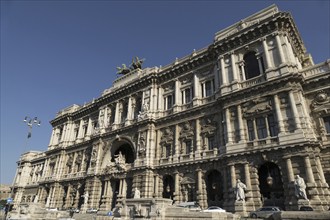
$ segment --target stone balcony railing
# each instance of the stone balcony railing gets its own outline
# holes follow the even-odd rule
[[[79,172],[67,174],[63,174],[61,177],[62,181],[63,180],[73,179],[82,178],[86,176],[86,172],[84,170],[83,172]]]
[[[322,63],[317,64],[311,67],[309,67],[301,71],[301,73],[304,77],[305,78],[311,78],[319,74],[326,73],[326,72],[330,72],[330,59]]]

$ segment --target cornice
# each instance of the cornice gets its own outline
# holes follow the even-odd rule
[[[292,89],[292,83],[304,84],[303,83],[304,81],[302,76],[300,74],[296,73],[292,73],[292,74],[284,76],[275,80],[270,81],[266,81],[262,83],[249,87],[227,94],[218,97],[217,101],[222,105],[228,107],[236,103],[244,102],[248,100],[253,99],[261,94],[264,96],[276,94],[283,91],[288,91]]]
[[[273,16],[269,17],[262,21],[252,25],[237,32],[227,37],[213,43],[210,47],[210,49],[217,57],[224,54],[228,53],[241,47],[255,40],[260,39],[276,32],[281,32],[287,35],[290,41],[293,46],[293,50],[301,62],[303,63],[305,56],[306,50],[297,28],[290,13],[286,12],[278,12]]]

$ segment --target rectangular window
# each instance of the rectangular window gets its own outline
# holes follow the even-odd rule
[[[191,90],[192,89],[188,88],[184,90],[185,97],[184,98],[184,104],[190,103],[192,98],[191,91]]]
[[[84,138],[87,134],[87,125],[84,125],[83,128],[83,130]]]
[[[267,133],[266,122],[264,117],[260,117],[256,118],[256,123],[257,129],[258,139],[262,139],[267,138]]]
[[[330,134],[330,116],[325,117],[323,118],[324,122],[325,129],[327,134]]]
[[[74,137],[77,138],[78,138],[79,130],[79,124],[76,124],[74,130]]]
[[[189,154],[191,151],[191,147],[192,143],[191,140],[186,140],[185,142],[185,146],[186,150],[185,148],[185,154]]]
[[[128,103],[124,103],[123,106],[123,110],[121,120],[122,123],[125,122],[126,118],[127,118],[128,108]]]
[[[276,122],[273,115],[268,115],[267,119],[268,119],[269,132],[271,137],[274,137],[278,135],[278,131]]]
[[[209,136],[208,139],[208,150],[212,150],[216,147],[215,140],[214,136]]]
[[[249,141],[253,141],[255,139],[255,135],[254,130],[253,120],[247,120],[247,127],[248,131]]]
[[[174,104],[174,99],[172,94],[167,96],[164,98],[164,109],[167,110],[172,108]]]
[[[207,81],[205,84],[205,89],[206,97],[211,96],[213,91],[212,90],[212,82],[211,81]]]
[[[171,145],[169,144],[170,145],[166,145],[165,148],[165,154],[164,154],[167,159],[170,155],[171,151]]]

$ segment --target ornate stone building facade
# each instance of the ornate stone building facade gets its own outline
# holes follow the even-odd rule
[[[133,198],[135,188],[139,189],[141,198],[171,198],[176,203],[186,201],[196,201],[204,208],[213,205],[220,206],[231,212],[245,213],[268,204],[277,205],[288,210],[297,210],[300,205],[307,204],[318,210],[329,209],[330,156],[330,60],[319,64],[314,64],[304,45],[290,13],[280,11],[273,5],[215,34],[214,42],[208,46],[161,68],[133,68],[114,81],[111,88],[105,90],[100,97],[82,106],[74,105],[60,111],[51,122],[53,129],[48,149],[44,152],[29,152],[23,155],[21,165],[18,169],[14,186],[15,203],[32,201],[42,203],[49,207],[67,208],[74,207],[82,209],[97,208],[101,211],[109,211],[126,198]],[[305,180],[308,200],[296,197],[294,182],[296,174]],[[236,201],[234,190],[238,179],[246,185],[244,201]]]

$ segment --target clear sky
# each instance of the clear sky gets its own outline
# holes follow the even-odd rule
[[[22,153],[31,150],[46,151],[51,134],[50,122],[58,111],[73,104],[82,104],[100,96],[103,90],[109,88],[116,77],[116,67],[124,63],[129,64],[134,56],[146,59],[143,67],[164,66],[181,57],[211,44],[215,33],[274,3],[283,11],[288,11],[292,13],[308,52],[312,54],[315,64],[330,59],[329,32],[330,9],[329,1],[260,1],[125,1],[60,1],[29,1],[1,0],[1,146],[1,158],[0,183],[11,184],[16,170],[16,162]],[[33,127],[32,137],[27,141],[28,126],[22,122],[25,116],[38,117],[42,122],[41,127]]]

